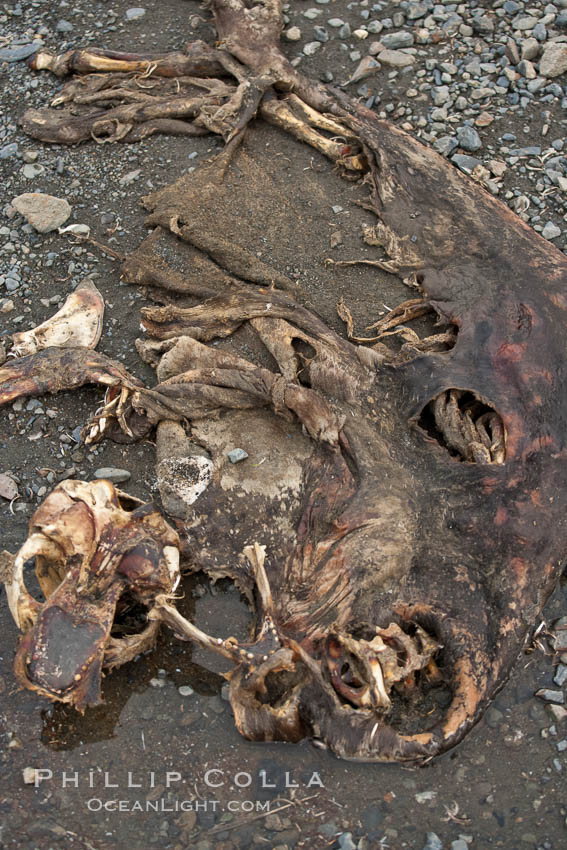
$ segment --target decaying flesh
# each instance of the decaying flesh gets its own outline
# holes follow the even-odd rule
[[[119,493],[109,481],[100,480],[90,484],[79,481],[63,481],[51,492],[30,520],[30,535],[13,560],[11,571],[4,568],[7,598],[14,619],[23,633],[15,659],[16,677],[21,684],[47,697],[72,704],[79,710],[100,701],[101,668],[119,666],[154,645],[158,624],[149,617],[157,595],[171,594],[179,581],[179,537],[153,505],[133,504],[132,500]],[[117,637],[112,634],[117,608],[141,605],[147,615],[138,631]],[[39,603],[27,591],[24,581],[24,564],[35,557],[36,574],[45,602]]]
[[[179,615],[166,588],[155,596],[149,617],[232,661],[230,697],[238,729],[251,740],[289,740],[315,736],[344,758],[385,761],[425,759],[454,745],[467,733],[508,675],[530,627],[560,574],[564,547],[566,488],[564,331],[567,320],[567,262],[563,254],[532,231],[499,202],[426,147],[341,93],[306,80],[280,53],[277,42],[283,25],[279,0],[246,7],[241,0],[211,0],[219,39],[213,49],[196,42],[180,54],[145,56],[89,50],[54,57],[40,52],[33,63],[58,73],[77,72],[56,99],[64,108],[26,112],[21,122],[26,131],[47,142],[133,140],[153,132],[217,132],[229,143],[217,160],[144,199],[153,233],[123,266],[125,279],[160,292],[163,306],[143,310],[143,324],[150,338],[138,343],[141,356],[158,368],[158,385],[147,389],[101,355],[74,349],[65,381],[40,377],[53,349],[0,370],[0,403],[23,394],[70,387],[91,379],[111,386],[109,398],[87,429],[88,440],[122,432],[131,439],[156,426],[163,501],[184,526],[189,568],[234,579],[256,610],[256,632],[249,645],[209,637]],[[379,250],[373,264],[415,284],[419,293],[376,324],[368,338],[356,334],[347,302],[338,306],[349,339],[334,332],[306,305],[285,273],[258,259],[245,243],[247,215],[240,215],[238,191],[266,191],[252,131],[242,145],[246,125],[255,114],[320,151],[352,179],[362,178],[370,193],[365,208],[376,216],[363,238]],[[206,343],[229,335],[242,326],[253,328],[277,365],[270,369]],[[406,323],[425,312],[437,315],[439,330],[423,340]],[[449,689],[449,705],[442,718],[427,712],[427,696],[435,686]],[[229,468],[223,460],[228,445],[242,445],[261,461]],[[174,240],[185,265],[166,262],[160,245]],[[179,474],[179,487],[167,489],[170,459]],[[384,344],[393,333],[403,342],[399,353]],[[189,307],[173,303],[172,295],[197,298]],[[66,586],[75,594],[82,585],[75,573]]]

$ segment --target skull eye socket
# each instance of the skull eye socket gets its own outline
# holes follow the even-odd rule
[[[452,388],[439,394],[423,408],[417,422],[418,427],[447,451],[451,457],[459,461],[484,464],[502,464],[505,460],[505,428],[500,414],[485,400],[479,397],[474,391]]]
[[[364,683],[356,674],[351,665],[348,661],[344,661],[340,670],[340,678],[349,688],[359,689],[364,687]]]

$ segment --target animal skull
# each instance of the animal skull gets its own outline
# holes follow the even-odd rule
[[[8,602],[16,624],[24,633],[17,652],[15,666],[17,678],[25,686],[47,697],[72,704],[80,710],[100,700],[100,682],[102,667],[116,667],[154,645],[158,624],[150,620],[136,633],[118,637],[111,635],[116,614],[126,604],[139,603],[150,613],[158,594],[172,594],[179,580],[179,539],[155,507],[138,503],[116,490],[109,481],[99,480],[94,482],[64,481],[51,492],[31,519],[29,536],[14,558],[12,574],[6,582]],[[24,565],[30,558],[35,558],[36,574],[46,601],[39,603],[28,593],[24,581]]]

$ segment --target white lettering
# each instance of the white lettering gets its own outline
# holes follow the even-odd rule
[[[276,788],[276,784],[274,783],[268,783],[267,780],[267,775],[265,770],[261,770],[259,773],[262,783],[262,788]]]
[[[217,774],[224,775],[224,771],[217,769],[209,769],[205,774],[204,780],[206,785],[209,787],[221,787],[224,783],[224,781],[216,782],[218,783],[213,782],[211,778],[213,774]]]
[[[128,783],[127,787],[130,788],[141,788],[143,784],[137,784],[133,782],[133,774],[129,770],[128,775]]]
[[[234,782],[238,787],[242,788],[249,787],[252,782],[252,778],[251,774],[244,772],[238,772],[234,777]],[[239,777],[244,777],[244,780],[242,781],[239,780]]]
[[[73,772],[75,773],[68,774],[65,772],[62,773],[62,787],[65,788],[69,785],[71,785],[77,789],[79,785],[79,775],[77,771]]]
[[[39,768],[35,770],[35,775],[34,784],[36,789],[43,780],[51,779],[53,775],[51,769],[39,769]]]

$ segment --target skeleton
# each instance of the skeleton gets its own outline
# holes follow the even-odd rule
[[[345,759],[423,760],[454,745],[468,732],[507,676],[533,621],[560,574],[564,526],[565,428],[562,336],[567,314],[567,264],[564,256],[490,196],[421,144],[343,95],[305,80],[278,51],[281,12],[276,0],[247,8],[238,0],[213,0],[219,42],[214,49],[197,42],[180,54],[146,57],[89,50],[56,57],[40,52],[33,62],[58,74],[87,73],[68,82],[56,101],[74,105],[76,113],[28,110],[21,123],[44,141],[133,140],[153,132],[220,133],[229,144],[213,163],[144,199],[153,233],[122,267],[127,281],[159,290],[162,306],[143,309],[143,324],[150,337],[137,345],[142,357],[157,368],[158,384],[148,389],[117,364],[91,350],[48,348],[0,368],[0,401],[95,382],[109,387],[105,404],[85,429],[85,439],[136,439],[156,428],[164,503],[181,531],[187,568],[233,579],[255,610],[254,636],[248,643],[206,635],[177,612],[172,594],[174,533],[157,518],[147,532],[161,553],[160,580],[144,591],[149,627],[159,622],[230,661],[230,696],[237,727],[249,739],[265,741],[316,737]],[[366,206],[378,219],[363,237],[385,253],[373,263],[415,285],[420,293],[374,324],[371,336],[358,336],[347,304],[338,305],[349,339],[334,332],[306,305],[292,280],[228,238],[222,209],[230,209],[236,171],[253,184],[256,162],[243,148],[244,129],[254,113],[320,151],[352,178],[362,177],[370,191]],[[34,532],[15,559],[10,588],[14,617],[26,632],[18,656],[18,676],[30,687],[58,699],[61,695],[33,665],[33,647],[42,647],[43,625],[64,587],[73,595],[86,591],[76,567],[58,561],[40,516],[31,521],[43,536],[34,550]],[[21,587],[22,560],[39,551],[38,567],[55,558],[57,579],[39,613]],[[246,325],[254,330],[277,364],[272,369],[208,344]],[[222,464],[228,433],[271,453],[271,463],[238,474]],[[103,599],[104,638],[98,636],[94,682],[109,651],[112,606],[127,583],[118,566],[124,547],[113,558],[115,572]],[[165,260],[161,246],[176,240],[194,274],[182,274]],[[437,315],[439,330],[422,340],[406,323],[426,313]],[[91,701],[91,693],[68,679],[64,696],[80,708]],[[170,446],[182,483],[173,495],[164,488]],[[441,683],[451,691],[447,711],[433,711],[430,697]],[[174,304],[172,292],[204,301],[190,306]],[[62,537],[69,552],[76,548],[73,529]],[[89,556],[79,546],[83,575],[89,575]],[[399,352],[384,344],[393,334],[403,342]],[[117,527],[132,525],[115,506]]]

